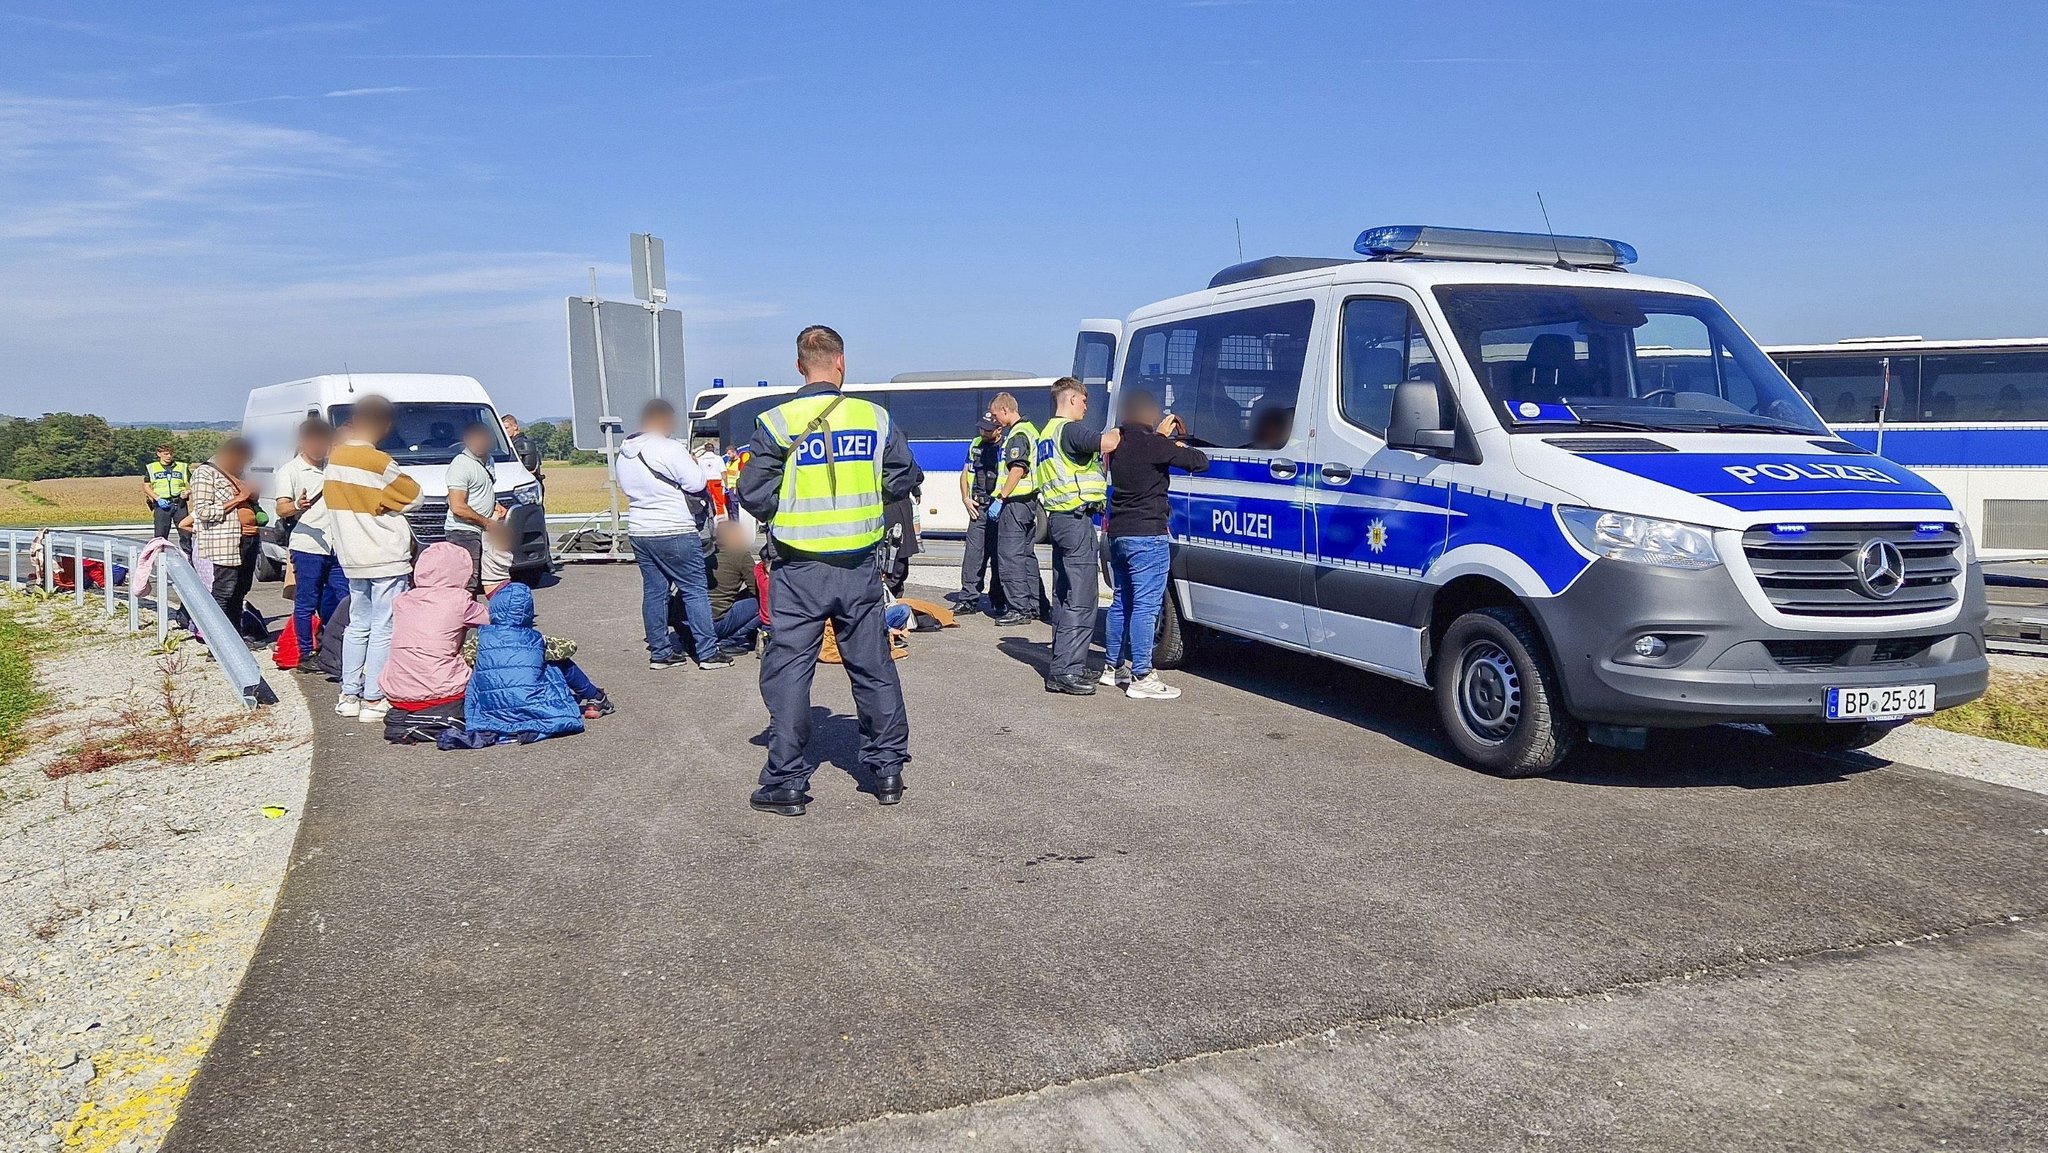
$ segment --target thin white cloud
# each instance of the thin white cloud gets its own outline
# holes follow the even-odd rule
[[[522,61],[584,60],[630,60],[653,59],[655,54],[555,53],[389,53],[385,54],[357,54],[351,58],[360,59],[427,60]]]
[[[425,90],[414,86],[378,86],[336,90],[324,93],[322,98],[349,98],[367,96],[411,93]]]

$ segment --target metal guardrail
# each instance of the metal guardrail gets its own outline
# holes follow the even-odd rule
[[[0,531],[0,542],[6,549],[5,576],[10,585],[39,585],[47,595],[58,591],[57,573],[70,562],[74,604],[84,608],[89,596],[103,601],[105,615],[117,616],[123,604],[129,631],[141,631],[143,604],[150,606],[159,643],[168,641],[171,625],[172,594],[201,636],[228,639],[208,646],[216,666],[247,705],[274,703],[277,696],[264,679],[255,655],[243,644],[236,624],[229,621],[187,558],[174,547],[157,551],[149,589],[137,587],[132,579],[115,580],[117,566],[131,579],[139,558],[149,542],[105,533],[9,529]],[[95,595],[86,586],[86,561],[102,565],[101,589]],[[31,559],[39,532],[43,532],[43,554],[39,572]]]

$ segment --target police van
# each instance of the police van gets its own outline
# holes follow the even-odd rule
[[[1751,721],[1806,747],[1861,748],[1908,719],[1975,699],[1987,686],[1982,576],[1966,524],[1942,492],[1915,473],[1835,436],[1784,375],[1712,297],[1693,285],[1631,274],[1632,247],[1598,238],[1397,225],[1365,231],[1352,258],[1272,257],[1222,269],[1205,290],[1150,305],[1120,322],[1086,322],[1075,363],[1112,376],[1113,397],[1148,391],[1183,420],[1210,469],[1171,481],[1172,578],[1162,617],[1162,662],[1179,659],[1183,639],[1212,629],[1323,656],[1429,688],[1458,751],[1479,769],[1519,777],[1553,770],[1582,740],[1640,749],[1649,730]]]

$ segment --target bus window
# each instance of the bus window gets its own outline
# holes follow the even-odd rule
[[[2048,353],[2002,354],[1928,355],[1922,358],[1924,386],[1921,390],[1923,421],[1989,422],[2048,421]]]
[[[983,409],[977,389],[921,389],[858,394],[888,410],[892,420],[909,440],[964,440],[973,438]]]
[[[1113,369],[1116,340],[1109,332],[1080,332],[1077,342],[1072,375],[1091,388],[1091,412],[1095,411],[1092,404],[1093,386],[1106,385]]]
[[[1791,382],[1810,398],[1816,410],[1828,424],[1874,423],[1883,391],[1884,361],[1889,358],[1891,382],[1887,421],[1942,419],[1925,415],[1920,400],[1918,358],[1911,356],[1810,356],[1786,358],[1782,367]]]

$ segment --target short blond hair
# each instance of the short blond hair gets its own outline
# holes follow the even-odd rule
[[[844,355],[844,340],[833,328],[821,325],[812,325],[801,331],[797,338],[797,355],[799,364],[804,370],[831,369],[833,358]]]
[[[988,409],[992,412],[1019,412],[1017,399],[1006,391],[997,393],[990,401]]]

